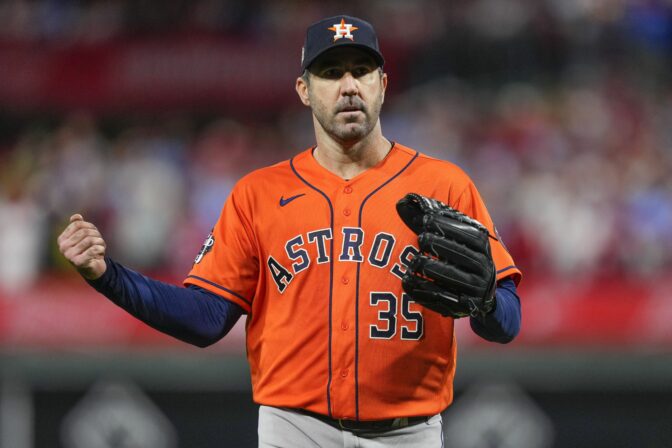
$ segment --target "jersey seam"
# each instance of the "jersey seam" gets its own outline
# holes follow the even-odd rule
[[[329,299],[329,310],[328,317],[329,321],[328,354],[328,378],[326,396],[327,394],[327,412],[329,417],[332,417],[331,400],[331,395],[330,391],[332,380],[332,318],[333,280],[334,258],[334,215],[333,206],[328,196],[322,191],[311,184],[300,175],[294,164],[294,157],[290,159],[289,164],[292,171],[303,183],[323,196],[329,206],[330,214],[330,227],[332,234],[332,238],[330,242],[330,258]]]
[[[464,196],[470,185],[468,182],[463,189],[457,197],[454,202],[454,207],[463,213],[470,215],[464,211],[460,209],[460,203],[463,196]]]
[[[506,271],[513,269],[518,269],[517,266],[513,265],[511,265],[496,271],[496,274],[499,274]]]
[[[259,253],[259,248],[260,246],[255,233],[250,231],[253,227],[251,222],[245,214],[238,208],[237,202],[236,195],[232,193],[231,198],[231,202],[234,209],[239,218],[246,224],[243,229],[248,239],[252,241],[257,249],[257,253]]]
[[[186,279],[192,278],[200,281],[217,288],[222,290],[245,302],[247,305],[251,306],[251,300],[246,299],[245,297],[231,290],[216,283],[201,277],[194,275],[188,275]]]
[[[358,364],[359,356],[359,291],[361,263],[358,263],[356,272],[355,315],[355,419],[359,421],[359,386],[358,382],[359,362]],[[362,228],[362,218],[364,206],[371,197],[399,176],[417,159],[420,153],[416,150],[415,154],[407,164],[399,171],[367,195],[362,202],[360,206],[358,221],[358,227]]]

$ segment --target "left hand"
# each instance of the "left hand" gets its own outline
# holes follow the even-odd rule
[[[456,318],[468,316],[479,317],[491,312],[495,306],[496,272],[491,253],[488,230],[481,223],[446,205],[437,200],[410,192],[396,204],[398,213],[404,222],[417,234],[421,253],[412,260],[402,279],[402,287],[414,300],[424,306],[445,316]]]

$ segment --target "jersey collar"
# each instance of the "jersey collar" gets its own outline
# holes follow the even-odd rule
[[[315,186],[324,191],[328,191],[332,189],[347,185],[356,186],[365,190],[376,187],[398,173],[418,152],[397,143],[393,142],[392,147],[386,156],[376,165],[359,174],[351,179],[344,179],[331,172],[317,162],[313,154],[316,147],[312,147],[295,156],[292,161],[295,168],[301,176],[311,181]]]

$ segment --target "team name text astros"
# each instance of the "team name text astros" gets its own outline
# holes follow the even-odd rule
[[[330,263],[331,255],[327,248],[332,246],[332,228],[325,228],[298,235],[288,240],[284,246],[287,257],[291,262],[291,266],[287,267],[282,265],[276,258],[270,255],[267,260],[268,269],[280,293],[284,292],[296,275],[307,269],[312,261],[307,249],[308,245],[314,245],[317,256],[314,261],[318,264]],[[375,235],[368,254],[363,254],[362,249],[365,239],[365,233],[363,229],[358,227],[341,227],[343,237],[337,261],[361,263],[366,262],[375,267],[385,269],[390,263],[396,240],[393,234],[380,232]],[[418,252],[418,248],[408,244],[399,254],[398,261],[388,270],[400,280],[412,259]]]

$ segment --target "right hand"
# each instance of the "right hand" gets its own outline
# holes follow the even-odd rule
[[[94,280],[102,276],[106,269],[106,263],[104,259],[106,244],[96,226],[89,222],[85,221],[81,214],[75,214],[70,217],[70,223],[57,239],[59,250],[64,256],[78,271],[85,279]]]

